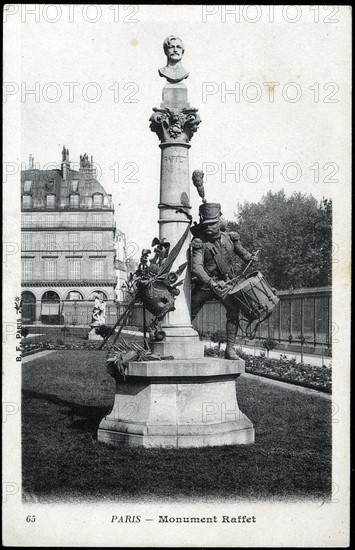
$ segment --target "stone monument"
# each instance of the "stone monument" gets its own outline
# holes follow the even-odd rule
[[[106,309],[106,305],[104,301],[97,296],[96,295],[94,302],[94,306],[92,316],[92,320],[90,325],[92,328],[88,335],[88,340],[99,340],[100,342],[104,338],[96,333],[96,327],[105,325],[106,319],[105,315]]]
[[[99,423],[98,440],[113,445],[124,444],[149,447],[193,447],[232,444],[245,444],[254,442],[254,429],[250,420],[240,411],[236,396],[236,380],[244,371],[244,361],[238,358],[234,360],[204,357],[204,346],[191,323],[191,277],[188,266],[182,275],[181,291],[175,300],[175,310],[167,313],[161,323],[165,338],[151,343],[152,352],[164,359],[152,361],[133,361],[129,363],[124,379],[117,377],[115,401],[112,412]],[[169,242],[173,247],[186,233],[186,237],[174,262],[173,269],[178,272],[178,267],[189,260],[190,235],[186,230],[191,222],[189,159],[190,142],[201,121],[197,109],[191,107],[188,101],[187,88],[183,82],[190,74],[181,66],[184,49],[182,39],[170,35],[164,42],[164,51],[167,57],[167,66],[159,70],[159,74],[167,80],[162,92],[162,102],[159,108],[154,108],[150,121],[150,129],[158,135],[161,152],[160,200],[159,206],[159,240]],[[164,360],[167,356],[172,359]]]

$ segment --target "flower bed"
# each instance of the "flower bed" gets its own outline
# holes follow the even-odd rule
[[[98,348],[101,342],[85,342],[78,344],[57,342],[53,341],[46,341],[44,342],[22,342],[21,349],[23,357],[40,351],[47,350],[78,350],[83,349],[88,350],[92,349],[93,350]]]
[[[331,383],[332,373],[331,367],[297,363],[295,359],[287,359],[281,355],[280,359],[273,359],[260,356],[255,356],[247,354],[237,349],[238,354],[245,362],[245,370],[249,373],[310,388],[329,393],[331,393],[332,381]],[[223,356],[224,352],[219,350],[217,346],[211,348],[205,347],[205,356]]]

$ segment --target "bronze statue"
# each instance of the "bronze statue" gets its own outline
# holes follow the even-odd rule
[[[228,299],[228,292],[225,292],[228,282],[233,276],[232,264],[235,256],[239,256],[244,262],[256,261],[256,256],[247,251],[241,244],[239,234],[235,232],[225,232],[221,215],[221,206],[217,203],[205,203],[200,206],[200,223],[192,229],[194,237],[191,243],[191,271],[193,279],[191,312],[193,319],[206,302],[216,298],[226,307],[227,319],[226,327],[227,339],[225,354],[226,359],[238,359],[234,349],[235,342],[238,328],[239,310],[234,301]]]
[[[184,47],[182,41],[179,37],[173,35],[169,35],[164,41],[163,45],[164,51],[167,57],[167,65],[159,70],[159,75],[166,78],[168,82],[173,83],[177,83],[185,79],[189,76],[189,72],[184,68],[182,67],[181,60],[184,53]]]

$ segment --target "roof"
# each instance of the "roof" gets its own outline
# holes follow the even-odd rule
[[[46,195],[55,194],[55,204],[54,209],[63,209],[69,207],[69,196],[73,194],[79,194],[79,208],[92,208],[92,196],[96,193],[103,194],[103,209],[113,209],[112,198],[105,190],[103,186],[92,176],[92,171],[84,170],[76,171],[69,168],[67,174],[67,178],[65,181],[62,176],[62,170],[58,169],[48,170],[41,170],[33,169],[21,171],[21,194],[30,194],[32,197],[32,209],[46,208]],[[31,188],[29,192],[25,191],[24,185],[25,181],[31,181]]]

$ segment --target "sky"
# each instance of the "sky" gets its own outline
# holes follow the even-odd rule
[[[159,139],[148,127],[153,107],[159,107],[164,82],[157,70],[167,64],[162,45],[167,35],[174,34],[182,38],[185,48],[182,64],[190,73],[186,82],[191,106],[198,108],[202,121],[191,141],[190,171],[203,168],[207,201],[220,202],[225,219],[233,219],[239,203],[259,201],[266,192],[284,189],[287,195],[297,192],[310,193],[318,199],[341,197],[341,188],[349,176],[344,160],[348,152],[346,114],[350,98],[344,83],[349,77],[344,55],[348,48],[349,18],[326,7],[294,7],[246,6],[92,6],[64,5],[36,5],[37,13],[19,12],[12,17],[21,17],[21,160],[26,166],[30,153],[41,170],[50,163],[60,164],[63,144],[69,149],[72,163],[78,163],[80,154],[93,155],[101,183],[113,197],[117,224],[133,248],[146,247],[157,233],[160,163]],[[192,213],[197,220],[200,198],[191,184]],[[9,96],[8,105],[17,98]],[[25,92],[36,89],[37,95]]]

